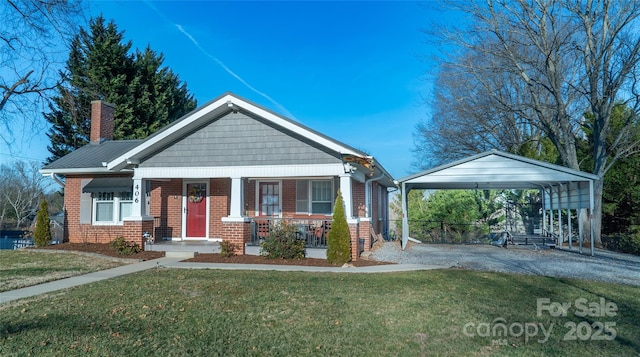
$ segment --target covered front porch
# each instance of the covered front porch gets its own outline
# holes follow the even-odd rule
[[[348,223],[351,228],[353,259],[362,249],[361,238],[368,237],[372,221],[371,214],[372,206],[385,204],[371,201],[378,199],[378,194],[372,194],[373,180],[368,180],[364,174],[353,169],[347,164],[327,164],[323,165],[305,165],[277,167],[212,168],[208,170],[181,168],[182,178],[172,177],[176,170],[149,168],[135,168],[133,178],[133,196],[146,198],[132,202],[132,216],[124,220],[135,222],[153,221],[153,228],[150,232],[155,244],[164,245],[166,241],[213,243],[227,240],[239,247],[237,254],[250,254],[253,249],[257,255],[260,243],[268,235],[273,224],[283,220],[298,227],[299,238],[304,240],[308,249],[326,249],[326,236],[330,228],[334,202],[338,189],[342,193]],[[386,188],[380,188],[380,197],[386,196]],[[193,229],[197,224],[201,228]]]

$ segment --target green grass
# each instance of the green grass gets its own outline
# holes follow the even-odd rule
[[[104,258],[73,253],[37,252],[26,250],[0,250],[0,292],[7,291],[37,284],[115,267],[125,264],[110,258]]]
[[[0,305],[0,356],[42,356],[102,355],[117,356],[359,356],[504,355],[513,356],[606,356],[610,355],[637,356],[640,351],[640,322],[639,288],[627,286],[565,279],[454,270],[446,270],[385,274],[345,274],[289,272],[156,269],[71,289],[62,294],[28,302]],[[617,305],[618,311],[614,317],[577,318],[572,308],[567,317],[536,316],[536,298],[547,298],[555,302],[573,302],[580,297],[595,302],[602,298]],[[502,317],[508,325],[530,323],[555,324],[550,338],[544,343],[524,337],[468,337],[463,328],[468,324],[492,323]],[[616,338],[612,341],[562,341],[569,329],[565,324],[583,322],[615,322]]]

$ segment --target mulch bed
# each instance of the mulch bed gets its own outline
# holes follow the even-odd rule
[[[264,256],[248,255],[243,255],[228,257],[223,257],[217,253],[209,253],[205,254],[199,254],[191,259],[185,260],[185,262],[218,263],[260,264],[287,265],[309,266],[330,267],[338,267],[341,265],[334,265],[329,263],[323,259],[308,258],[302,259],[270,259]],[[392,264],[392,263],[360,259],[354,262],[350,262],[356,267],[361,267],[368,266]]]
[[[111,247],[109,244],[93,243],[64,243],[37,248],[38,249],[64,250],[85,252],[120,258],[143,260],[150,260],[160,258],[165,256],[165,252],[151,251],[144,251],[131,255],[121,255],[116,249]]]
[[[336,267],[323,259],[306,258],[301,260],[279,259],[270,259],[263,256],[247,255],[243,255],[224,258],[218,253],[197,254],[193,259],[184,260],[187,262],[217,263],[256,264],[291,265],[307,266]],[[159,251],[145,251],[132,255],[120,255],[119,252],[108,244],[92,243],[64,243],[43,247],[37,249],[65,250],[78,251],[120,258],[126,258],[142,260],[149,260],[164,257],[166,253]],[[391,264],[393,263],[366,260],[361,259],[351,263],[357,267]]]

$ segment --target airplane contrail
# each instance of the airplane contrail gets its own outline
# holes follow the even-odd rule
[[[219,65],[226,72],[252,91],[268,100],[276,106],[289,118],[295,119],[292,113],[288,111],[285,107],[265,93],[257,89],[251,85],[245,80],[223,63],[221,60],[204,49],[192,35],[184,29],[184,27],[171,21],[162,13],[149,1],[144,2],[166,22],[175,26],[177,30],[188,38],[196,47],[199,51]]]

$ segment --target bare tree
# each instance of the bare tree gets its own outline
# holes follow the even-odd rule
[[[15,222],[15,229],[19,229],[29,216],[34,215],[38,208],[39,203],[44,194],[46,178],[39,173],[40,165],[35,162],[27,163],[23,161],[16,161],[12,166],[2,165],[0,168],[0,179],[2,183],[0,186],[0,205],[3,214],[11,215]],[[0,226],[4,223],[0,221]],[[6,215],[1,218],[6,218]]]
[[[585,135],[582,129],[585,114],[590,113],[593,118],[593,173],[601,177],[595,184],[594,225],[597,243],[601,242],[600,237],[603,179],[605,174],[618,159],[631,155],[639,151],[637,115],[640,109],[638,78],[640,62],[640,38],[637,34],[640,1],[588,0],[513,0],[487,0],[486,3],[470,2],[451,2],[450,6],[470,16],[470,27],[440,32],[447,40],[458,45],[463,55],[448,59],[445,63],[460,70],[471,77],[466,83],[479,84],[486,101],[496,105],[502,115],[498,117],[501,121],[515,117],[542,132],[554,145],[564,165],[574,169],[580,169],[576,147],[577,140]],[[621,127],[611,126],[611,111],[618,101],[633,109]],[[496,115],[484,107],[478,107],[478,114],[468,116],[469,122],[486,121],[486,115]],[[505,96],[505,86],[490,76],[507,79],[509,96]],[[483,58],[476,64],[461,60],[466,57]],[[462,101],[461,93],[451,92],[456,100]]]
[[[0,124],[6,128],[0,134],[0,139],[11,144],[11,123],[15,120],[20,120],[27,124],[33,125],[44,108],[43,97],[59,83],[58,72],[62,68],[68,49],[67,41],[76,31],[76,22],[81,19],[83,11],[79,0],[5,0],[0,2],[0,94]]]

